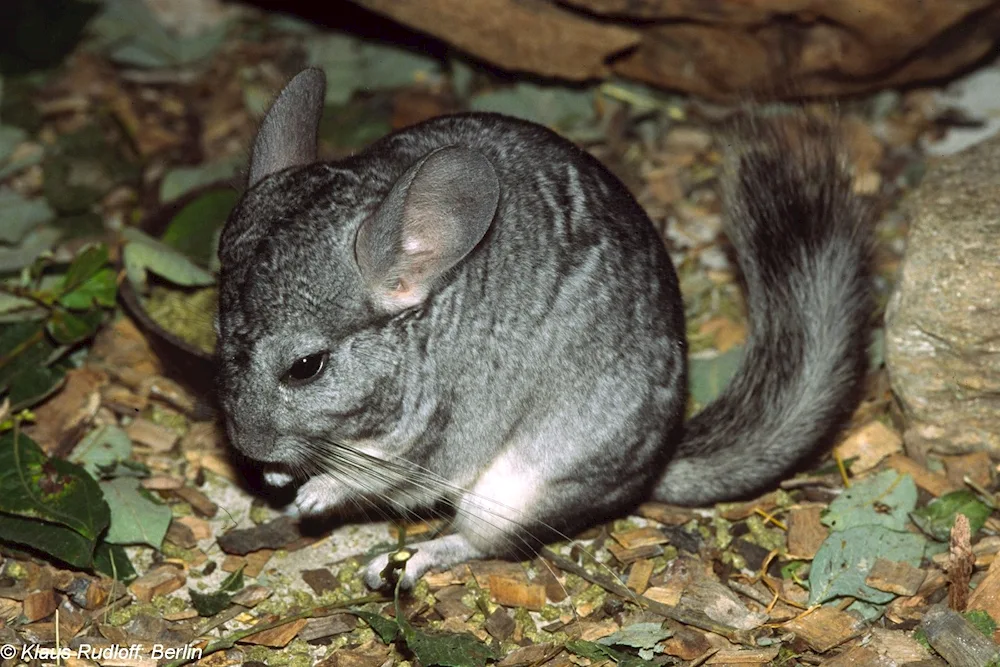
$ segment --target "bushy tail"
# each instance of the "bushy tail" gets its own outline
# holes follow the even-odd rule
[[[746,284],[750,331],[742,363],[724,392],[686,424],[678,451],[653,491],[655,500],[680,504],[704,504],[744,496],[773,484],[811,452],[834,438],[858,403],[867,365],[868,328],[873,306],[870,290],[871,210],[853,194],[851,179],[833,136],[833,128],[801,120],[789,126],[753,124],[750,144],[734,155],[725,191],[731,237]]]

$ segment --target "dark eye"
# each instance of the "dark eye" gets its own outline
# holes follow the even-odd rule
[[[294,362],[283,378],[286,383],[292,385],[297,385],[306,383],[317,378],[325,368],[329,354],[326,350],[303,357]]]

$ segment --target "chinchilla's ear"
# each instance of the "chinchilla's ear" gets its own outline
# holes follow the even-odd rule
[[[252,149],[247,187],[252,187],[267,176],[290,167],[305,165],[317,160],[317,134],[325,97],[325,76],[322,70],[315,68],[308,68],[296,75],[283,89],[268,111],[260,127]]]
[[[359,228],[355,244],[356,258],[362,276],[376,304],[391,313],[417,305],[426,299],[435,280],[454,266],[476,247],[489,229],[497,210],[500,192],[498,177],[491,163],[478,151],[458,146],[449,146],[434,151],[424,157],[399,178],[378,208]]]

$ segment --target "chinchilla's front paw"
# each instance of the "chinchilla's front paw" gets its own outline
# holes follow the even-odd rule
[[[345,492],[344,486],[334,478],[323,475],[311,478],[298,489],[294,503],[288,507],[294,507],[295,516],[299,518],[324,514],[333,509],[344,500]],[[287,508],[285,514],[291,514]]]

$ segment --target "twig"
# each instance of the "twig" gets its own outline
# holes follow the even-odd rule
[[[390,599],[380,594],[372,594],[341,603],[314,607],[299,613],[283,617],[271,622],[257,625],[247,629],[235,632],[228,636],[210,643],[205,647],[197,658],[199,659],[216,652],[230,649],[239,641],[254,634],[282,626],[288,623],[302,619],[317,618],[330,615],[339,610],[373,602],[386,602]],[[195,657],[168,662],[164,667],[181,667],[195,660]],[[242,608],[234,607],[235,612],[234,617],[246,610]],[[210,625],[209,630],[224,621]],[[212,621],[223,615],[219,613]]]
[[[541,555],[562,570],[572,573],[611,592],[635,603],[639,606],[652,612],[678,622],[722,635],[735,643],[746,644],[753,644],[753,634],[749,631],[739,630],[716,622],[704,614],[667,605],[642,595],[638,595],[621,583],[603,575],[591,573],[581,566],[572,561],[561,556],[546,548],[541,551]]]

